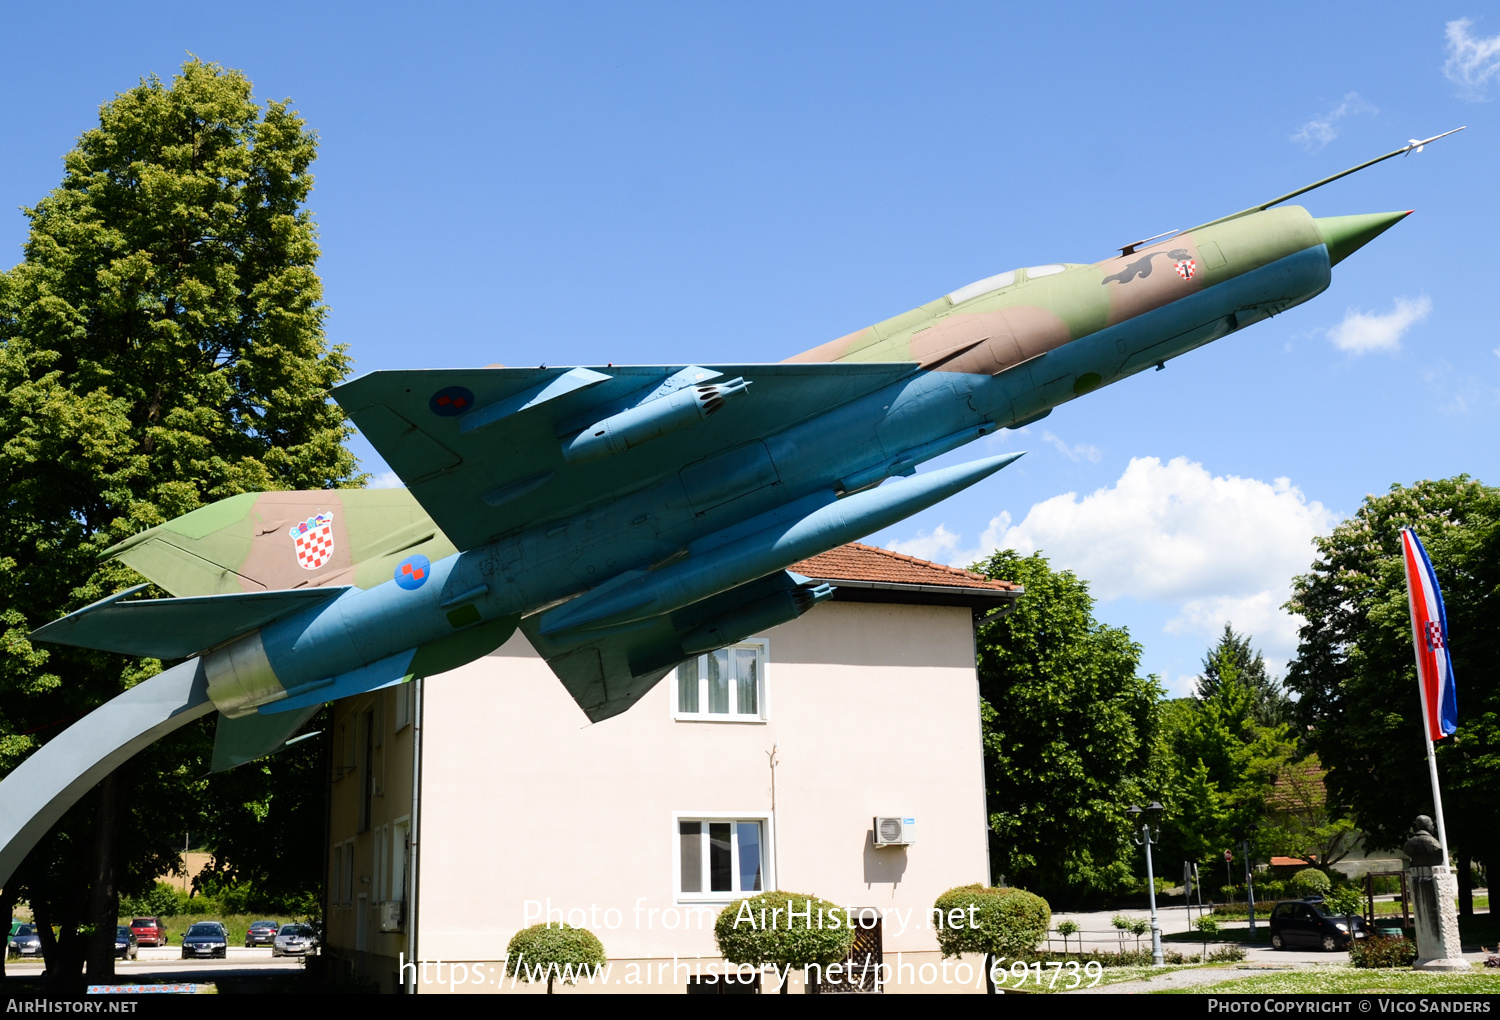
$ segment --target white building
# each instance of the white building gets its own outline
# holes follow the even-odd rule
[[[403,958],[428,962],[412,974],[419,991],[521,992],[506,967],[507,943],[518,929],[549,920],[588,927],[600,938],[613,965],[607,976],[577,991],[684,991],[697,976],[723,972],[712,933],[713,919],[732,899],[779,887],[862,909],[861,949],[878,952],[886,991],[956,989],[952,963],[944,968],[928,918],[934,898],[948,888],[990,878],[973,628],[976,617],[1007,610],[1020,593],[1014,586],[868,546],[852,544],[794,566],[795,571],[836,585],[836,595],[799,619],[671,673],[628,712],[593,726],[520,633],[488,657],[422,684],[419,729],[413,683],[336,704],[326,948],[330,966],[345,967],[394,991]],[[903,818],[911,845],[876,847],[872,827],[876,815]],[[412,747],[420,728],[420,798],[412,798]],[[412,817],[419,819],[412,876]],[[695,991],[729,990],[721,984],[696,984]]]

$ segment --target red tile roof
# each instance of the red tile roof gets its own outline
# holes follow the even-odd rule
[[[788,569],[799,574],[832,581],[844,580],[939,586],[1007,591],[1018,590],[1020,586],[1006,581],[990,580],[978,574],[860,543],[851,543],[793,564]]]

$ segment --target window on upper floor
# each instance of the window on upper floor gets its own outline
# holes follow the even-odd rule
[[[682,720],[761,722],[767,718],[766,675],[768,644],[764,639],[753,639],[687,661],[678,667],[672,687],[673,717]]]

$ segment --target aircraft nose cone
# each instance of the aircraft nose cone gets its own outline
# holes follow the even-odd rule
[[[1335,265],[1396,223],[1410,214],[1410,211],[1315,218],[1316,223],[1327,247],[1331,266]]]

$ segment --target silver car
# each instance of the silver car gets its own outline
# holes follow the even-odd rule
[[[272,944],[272,956],[304,956],[315,952],[317,944],[314,932],[310,925],[293,923],[289,923],[281,926]]]

